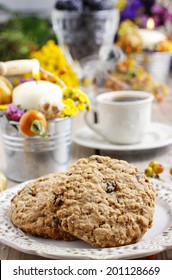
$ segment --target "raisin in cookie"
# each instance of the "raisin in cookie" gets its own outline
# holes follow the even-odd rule
[[[69,233],[83,240],[96,247],[111,247],[129,244],[137,242],[152,225],[154,210],[156,193],[154,188],[148,178],[135,167],[125,161],[98,156],[92,156],[87,159],[81,159],[74,165],[70,169],[66,174],[63,181],[54,185],[54,193],[61,202],[60,204],[54,204],[54,197],[49,197],[49,209],[55,213],[54,216],[57,220],[59,229]]]
[[[57,177],[59,182],[65,177],[65,174],[62,173],[58,174],[51,174],[32,181],[29,183],[13,198],[11,202],[10,217],[13,224],[25,232],[34,235],[36,235],[48,238],[56,239],[71,240],[76,239],[72,235],[58,228],[58,219],[53,215],[55,215],[47,206],[47,202],[50,196],[54,196],[54,203],[57,203],[56,196],[53,191],[53,188],[57,181]]]

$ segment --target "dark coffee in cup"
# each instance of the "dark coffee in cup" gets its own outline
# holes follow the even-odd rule
[[[125,96],[121,97],[115,97],[109,101],[114,102],[127,102],[140,101],[145,99],[146,98],[138,97],[128,96]]]

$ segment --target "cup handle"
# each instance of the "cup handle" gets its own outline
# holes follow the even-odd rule
[[[97,111],[94,109],[92,109],[91,112],[86,111],[84,115],[84,119],[88,127],[102,137],[105,138],[102,133],[101,130],[100,126],[97,122],[97,118],[96,117],[95,123],[91,122],[88,116],[90,115],[88,114],[93,114],[97,115]]]

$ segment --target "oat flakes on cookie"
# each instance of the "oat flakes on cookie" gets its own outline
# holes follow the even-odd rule
[[[59,182],[66,176],[62,173],[58,174],[51,174],[37,179],[32,181],[26,185],[23,189],[19,191],[17,195],[13,198],[11,202],[10,217],[13,224],[25,232],[29,234],[55,239],[72,240],[76,238],[68,233],[58,228],[58,219],[54,215],[56,214],[47,207],[47,202],[50,196],[50,195],[54,195],[54,204],[57,198],[53,192],[53,188],[57,181],[57,177]]]
[[[92,156],[88,158],[81,159],[74,165],[69,170],[61,183],[54,184],[54,192],[61,202],[59,205],[53,203],[54,199],[52,195],[49,199],[49,208],[55,213],[55,217],[58,221],[60,229],[73,235],[83,240],[96,247],[111,247],[125,245],[137,242],[152,225],[154,212],[156,194],[155,189],[147,177],[134,166],[125,161],[98,156]]]

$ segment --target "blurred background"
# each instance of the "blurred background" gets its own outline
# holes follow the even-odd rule
[[[17,59],[29,58],[31,52],[38,49],[46,43],[50,39],[56,40],[55,35],[52,28],[51,19],[51,12],[54,6],[55,0],[48,0],[50,1],[43,0],[39,1],[31,0],[30,1],[24,0],[0,0],[0,60],[5,61]]]
[[[16,11],[24,13],[31,13],[43,15],[47,17],[50,17],[50,14],[56,0],[42,0],[38,1],[32,0],[0,0],[0,5],[5,7],[13,11]]]
[[[35,58],[39,60],[41,67],[60,77],[68,85],[76,86],[80,83],[86,88],[86,92],[100,92],[104,88],[116,90],[123,88],[127,88],[144,89],[154,93],[161,100],[168,90],[164,84],[161,87],[153,82],[151,77],[141,69],[135,68],[141,64],[147,72],[151,73],[158,83],[162,77],[162,82],[166,83],[171,65],[172,41],[172,0],[109,0],[105,1],[91,0],[86,1],[91,4],[84,15],[80,13],[79,6],[74,7],[78,1],[56,0],[43,0],[39,1],[31,0],[0,0],[0,61],[7,61],[16,59]],[[140,35],[141,29],[148,34],[150,39],[149,46],[144,47],[144,43]],[[116,66],[116,61],[127,58],[125,65]],[[147,25],[149,19],[153,20],[154,26],[151,31]],[[113,9],[110,10],[105,6],[113,1]],[[100,2],[99,8],[96,11],[93,4]],[[54,9],[56,2],[60,4]],[[158,59],[161,66],[157,65]],[[67,1],[69,6],[65,6]]]

